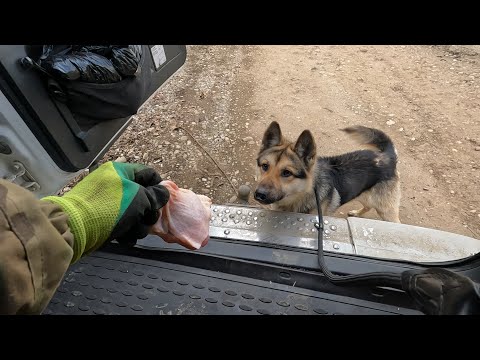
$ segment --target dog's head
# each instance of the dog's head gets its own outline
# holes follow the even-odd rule
[[[303,131],[295,143],[286,140],[282,135],[280,127],[278,123],[274,121],[269,126],[264,134],[261,147],[257,159],[257,177],[258,183],[254,195],[255,200],[262,204],[266,205],[286,200],[293,195],[311,191],[312,187],[313,173],[316,156],[316,146],[312,134],[307,130]]]

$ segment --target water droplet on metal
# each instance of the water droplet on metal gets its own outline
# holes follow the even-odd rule
[[[215,220],[214,219],[214,217],[211,217],[211,221]]]
[[[331,225],[330,228],[332,231],[336,231],[337,230],[337,226],[333,225]]]
[[[240,220],[236,219],[234,221],[235,224],[238,224]]]
[[[228,218],[222,218],[222,222],[224,222],[228,221]]]
[[[317,230],[312,228],[311,231],[313,232],[317,232],[315,231]]]
[[[331,233],[330,232],[327,228],[325,231],[324,229],[324,233],[327,235]]]
[[[229,213],[230,211],[231,210],[227,209],[226,208],[225,213]]]
[[[242,214],[242,211],[241,210],[237,210],[237,214],[240,214],[238,215]]]
[[[320,224],[316,222],[314,224],[315,228],[319,229],[320,228]],[[313,228],[312,230],[314,230]]]
[[[297,220],[301,222],[302,222],[305,220],[302,218],[300,216]]]
[[[328,220],[324,220],[324,224],[326,225],[330,222]]]
[[[247,225],[250,225],[251,223],[250,219],[249,221],[248,219],[246,222]]]
[[[249,216],[252,216],[253,214],[252,210],[251,212],[250,210],[248,213]]]
[[[229,235],[230,234],[230,230],[225,230],[224,233],[225,235]]]
[[[217,212],[219,210],[217,208],[213,208],[213,212]]]
[[[245,214],[244,216],[243,214],[241,217],[242,220],[245,220],[246,218]]]
[[[252,219],[256,221],[258,218],[259,217],[255,217]]]
[[[294,226],[297,224],[294,220],[292,223],[293,227]]]
[[[334,242],[333,247],[334,249],[338,250],[340,248],[339,244],[335,243]]]
[[[230,214],[229,216],[231,219],[235,218],[235,215],[234,214]]]

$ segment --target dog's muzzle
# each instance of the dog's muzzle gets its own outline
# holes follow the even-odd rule
[[[257,188],[254,194],[254,199],[259,202],[266,205],[271,204],[278,200],[274,196],[273,198],[268,190],[268,189],[260,187],[261,188]]]

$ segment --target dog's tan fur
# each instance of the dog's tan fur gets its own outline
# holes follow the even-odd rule
[[[363,207],[361,209],[349,211],[347,215],[360,217],[371,209],[375,209],[380,217],[385,221],[400,223],[399,215],[399,211],[401,196],[399,177],[399,174],[397,170],[397,176],[395,179],[380,183],[368,190],[363,192],[362,194],[355,199],[361,203]]]

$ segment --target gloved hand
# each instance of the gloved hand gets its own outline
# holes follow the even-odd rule
[[[164,206],[169,200],[169,192],[165,187],[159,184],[162,180],[158,173],[153,169],[141,164],[107,162],[87,176],[62,197],[56,196],[48,196],[41,200],[57,203],[69,217],[68,224],[74,236],[74,255],[72,263],[77,261],[82,255],[94,251],[107,241],[115,239],[120,243],[134,245],[137,239],[145,238],[151,226],[157,221],[159,214],[158,210]]]

